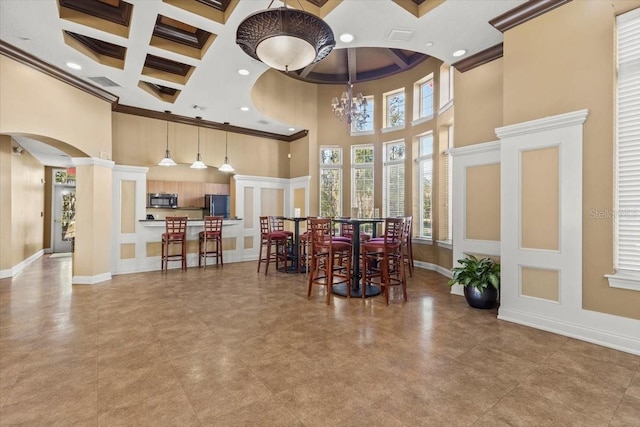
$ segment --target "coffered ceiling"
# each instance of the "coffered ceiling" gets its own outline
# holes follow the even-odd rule
[[[246,55],[235,43],[236,29],[245,16],[270,6],[269,0],[0,0],[0,39],[55,67],[60,68],[115,95],[119,105],[158,112],[169,110],[175,115],[187,117],[202,116],[204,120],[219,123],[230,122],[232,126],[287,136],[300,132],[299,124],[278,122],[258,111],[252,104],[250,95],[253,84],[268,67]],[[432,55],[450,64],[460,59],[451,55],[460,48],[467,51],[463,59],[502,42],[502,33],[489,24],[490,20],[524,3],[519,0],[301,0],[288,2],[289,7],[302,8],[323,18],[334,31],[337,44],[333,54],[314,66],[292,73],[292,77],[320,83],[344,82],[351,76],[354,81],[369,80],[379,75],[405,70]],[[340,42],[339,35],[349,33],[355,37],[352,43]],[[70,70],[66,65],[69,61],[81,65],[82,70]],[[283,4],[275,0],[270,7],[279,7]],[[249,72],[247,76],[237,73],[241,68]]]

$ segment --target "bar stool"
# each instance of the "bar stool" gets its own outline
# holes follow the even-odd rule
[[[206,261],[208,257],[215,258],[215,262],[223,266],[222,233],[223,216],[204,216],[204,231],[199,232],[199,266],[202,266],[202,262],[204,258],[204,268],[206,269],[207,262]],[[212,250],[209,249],[209,244],[214,246]]]
[[[414,262],[412,248],[412,219],[411,215],[406,217],[403,217],[404,221],[403,231],[402,246],[402,250],[403,260],[405,264],[409,267],[409,274],[411,278],[414,268]]]
[[[162,258],[161,265],[162,271],[167,271],[169,261],[182,261],[182,270],[186,270],[187,266],[186,249],[186,239],[187,217],[166,217],[165,221],[166,225],[166,231],[162,235]],[[171,254],[171,247],[175,245],[180,245],[180,253],[176,254]]]
[[[304,267],[305,273],[309,273],[309,267],[311,248],[311,236],[310,229],[311,231],[310,220],[318,217],[312,217],[308,216],[307,218],[306,231],[300,235],[300,244],[298,250],[298,257],[299,261],[298,266],[298,273],[301,273]]]
[[[333,286],[339,284],[345,284],[347,288],[347,297],[350,298],[352,257],[352,245],[347,242],[332,238],[332,220],[328,218],[310,219],[311,257],[311,270],[308,283],[308,299],[310,298],[313,284],[320,285],[326,287],[326,301],[329,305]]]
[[[280,253],[285,253],[286,257],[286,246],[288,237],[286,233],[275,231],[271,231],[269,217],[267,216],[260,216],[261,239],[258,268],[256,272],[260,271],[261,262],[266,262],[265,275],[267,275],[270,261],[275,260],[276,264],[276,270],[279,267]],[[266,254],[263,258],[263,251],[266,247]]]
[[[403,291],[404,300],[407,301],[405,265],[402,250],[402,243],[404,228],[404,220],[401,218],[387,218],[385,221],[385,233],[383,237],[372,239],[362,245],[362,269],[363,275],[362,282],[364,287],[368,284],[380,286],[384,292],[386,300],[386,304],[389,306],[390,286],[401,286]]]

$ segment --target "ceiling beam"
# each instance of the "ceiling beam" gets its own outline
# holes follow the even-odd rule
[[[307,78],[309,74],[309,72],[310,74],[315,66],[316,66],[317,62],[316,63],[312,63],[307,66],[301,70],[298,74],[299,77],[303,78]]]
[[[403,70],[408,68],[410,64],[410,60],[403,52],[398,49],[391,49],[384,49],[388,55],[394,62],[397,65]]]
[[[356,52],[356,48],[347,48],[347,60],[349,80],[353,83],[357,81],[357,69]]]

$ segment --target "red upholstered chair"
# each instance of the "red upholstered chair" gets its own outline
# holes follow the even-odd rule
[[[162,244],[161,267],[162,271],[167,271],[169,261],[182,261],[182,270],[186,270],[187,266],[186,261],[186,239],[187,217],[166,217],[165,221],[166,225],[165,233],[162,234]],[[171,247],[176,245],[180,245],[180,253],[172,253]]]
[[[310,220],[318,217],[313,217],[307,216],[306,232],[300,234],[300,243],[298,253],[299,260],[300,260],[298,264],[299,266],[298,272],[300,273],[304,268],[305,273],[309,271],[310,263],[310,259],[311,247],[310,249],[311,241],[311,236],[310,229],[311,231]]]
[[[361,246],[363,285],[375,285],[381,287],[385,295],[387,305],[389,304],[390,290],[390,286],[401,286],[403,291],[404,300],[407,301],[405,265],[402,250],[402,242],[404,230],[404,220],[401,218],[387,218],[385,221],[385,232],[383,237],[372,239]]]
[[[206,261],[208,257],[215,258],[216,264],[223,266],[222,233],[223,217],[221,216],[204,216],[204,231],[199,233],[199,265],[201,267],[204,259],[204,268],[206,268],[207,263]]]
[[[345,283],[347,290],[347,297],[350,297],[352,257],[352,245],[348,242],[333,238],[332,234],[333,224],[330,218],[310,219],[311,258],[311,269],[308,284],[308,299],[310,298],[313,284],[326,287],[326,303],[330,304],[332,289],[334,285]]]
[[[270,261],[275,260],[276,264],[276,268],[278,270],[280,257],[279,254],[284,253],[286,254],[286,246],[288,238],[288,234],[278,231],[272,231],[270,227],[270,221],[268,216],[260,216],[261,238],[261,242],[258,267],[257,271],[260,271],[261,262],[266,262],[265,271],[265,275],[267,275]],[[263,250],[267,252],[263,257]]]

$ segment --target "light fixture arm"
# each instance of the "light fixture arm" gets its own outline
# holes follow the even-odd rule
[[[359,91],[354,98],[353,91],[353,85],[349,79],[347,85],[347,89],[342,94],[340,98],[334,97],[331,102],[332,110],[336,118],[340,119],[342,121],[346,120],[349,125],[355,121],[363,124],[369,116],[367,109],[368,103],[366,98]]]

